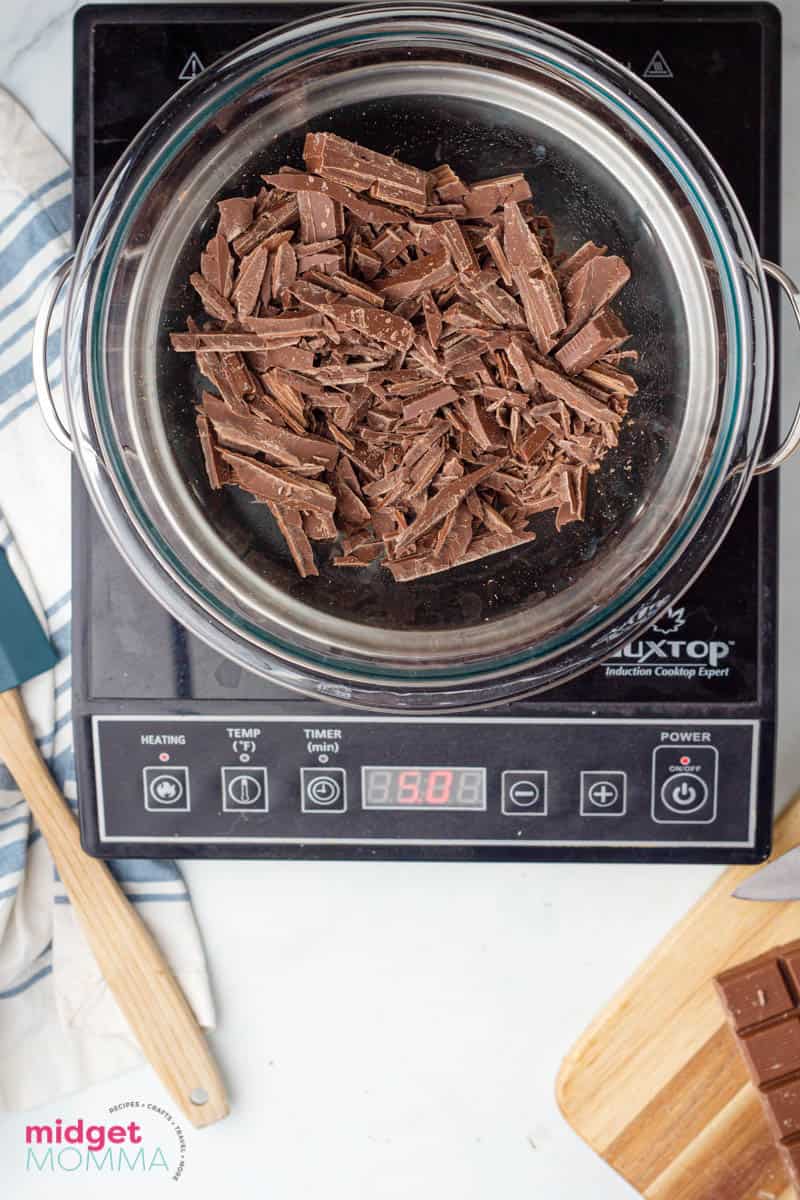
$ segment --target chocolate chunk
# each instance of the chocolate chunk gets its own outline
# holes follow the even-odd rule
[[[431,254],[423,256],[404,267],[389,273],[387,277],[375,282],[375,288],[385,299],[397,301],[416,297],[440,285],[452,272],[446,247],[442,246]]]
[[[297,276],[297,257],[293,248],[290,243],[284,243],[279,246],[274,255],[272,265],[271,288],[273,297],[280,297],[284,290],[294,282]]]
[[[236,237],[251,225],[253,221],[255,197],[233,197],[226,200],[218,202],[219,218],[217,234],[222,236],[229,242],[233,241]]]
[[[529,273],[539,270],[545,261],[538,240],[521,213],[518,203],[511,201],[503,206],[504,226],[504,235],[503,246],[506,258],[512,266],[512,272]]]
[[[339,183],[357,192],[367,190],[376,198],[420,212],[427,208],[428,178],[426,172],[402,163],[393,158],[362,147],[330,133],[308,133],[304,147],[304,159],[310,171],[325,178]]]
[[[462,199],[469,216],[480,217],[487,217],[508,202],[521,202],[531,199],[531,190],[522,174],[513,174],[481,181],[471,186]]]
[[[518,287],[527,323],[539,351],[546,355],[553,347],[558,335],[564,329],[564,318],[560,298],[555,296],[548,280],[542,276],[532,276],[523,271],[514,269],[514,277]]]
[[[231,294],[239,321],[249,316],[255,311],[260,299],[264,277],[269,259],[269,250],[262,245],[258,247],[249,254],[242,258],[236,282]]]
[[[268,349],[278,334],[263,331],[253,331],[242,333],[212,332],[190,333],[170,333],[170,341],[173,349],[180,352],[188,352],[207,351],[217,353],[225,351],[244,352]]]
[[[568,332],[574,331],[601,309],[605,308],[630,278],[630,271],[623,259],[617,256],[596,256],[591,258],[568,279],[565,290],[566,306],[569,318]]]
[[[458,392],[449,385],[442,385],[424,393],[409,403],[403,406],[403,420],[407,422],[412,420],[423,414],[437,411],[441,406],[452,403],[458,400]]]
[[[558,269],[559,277],[564,281],[568,280],[574,273],[592,259],[606,253],[607,247],[597,245],[591,241],[587,241],[572,254],[561,263]]]
[[[330,286],[345,294],[350,295],[366,303],[375,305],[382,308],[385,302],[384,297],[362,283],[341,272],[334,272],[330,277]]]
[[[254,453],[263,453],[285,465],[299,465],[317,462],[331,468],[340,456],[335,445],[325,439],[314,436],[298,435],[251,414],[246,417],[231,412],[223,400],[208,393],[204,393],[202,410],[213,426],[219,443],[225,448]]]
[[[287,507],[333,513],[336,508],[336,497],[328,485],[311,479],[302,479],[288,471],[265,464],[231,451],[221,450],[221,457],[232,469],[232,481],[259,498]]]
[[[197,428],[208,479],[213,489],[220,489],[223,483],[227,481],[227,471],[224,464],[220,460],[218,451],[212,435],[208,419],[199,409],[196,413]]]
[[[638,387],[634,378],[630,375],[623,372],[606,362],[596,362],[589,368],[585,368],[580,377],[593,387],[607,392],[620,394],[628,397],[636,395],[638,391]]]
[[[318,576],[319,572],[316,565],[312,548],[304,527],[304,517],[298,510],[267,499],[267,503],[287,544],[299,574],[304,578],[311,576]]]
[[[248,317],[243,322],[245,328],[266,338],[273,336],[291,335],[297,338],[302,337],[322,328],[322,317],[316,313],[297,315],[290,313],[273,317]]]
[[[242,256],[247,254],[265,241],[276,232],[283,231],[289,226],[295,226],[299,220],[298,205],[296,196],[291,196],[273,209],[268,210],[258,217],[249,228],[235,238],[232,244],[236,254]]]
[[[604,354],[619,347],[627,340],[629,333],[618,317],[609,309],[604,309],[588,321],[555,353],[555,357],[564,370],[571,374],[584,371]]]
[[[209,242],[201,255],[201,274],[216,291],[223,297],[227,299],[230,295],[233,281],[233,260],[226,239],[218,232]]]
[[[398,537],[395,546],[395,551],[399,552],[404,546],[412,544],[436,525],[455,508],[481,483],[497,470],[497,465],[492,464],[465,475],[461,478],[445,484],[427,504],[423,510],[415,519]]]
[[[533,362],[531,368],[535,378],[547,394],[561,400],[581,416],[601,424],[618,425],[620,421],[620,415],[609,407],[596,400],[588,393],[557,372]]]
[[[340,301],[330,306],[329,312],[335,324],[346,329],[356,329],[367,337],[400,350],[407,350],[413,341],[414,335],[414,328],[409,322],[393,313],[380,310],[370,305],[363,305],[355,301],[351,302]]]
[[[232,305],[204,276],[196,272],[190,276],[190,283],[198,294],[208,315],[224,322],[233,321],[236,316]]]
[[[301,236],[302,242],[311,243],[341,236],[344,232],[344,217],[341,203],[321,192],[301,191],[298,196]]]
[[[365,223],[378,227],[388,223],[398,223],[411,218],[399,210],[364,199],[358,196],[350,189],[327,179],[323,179],[315,175],[298,172],[288,172],[275,176],[262,176],[267,181],[280,180],[280,187],[287,191],[299,193],[306,191],[323,193],[362,219]]]

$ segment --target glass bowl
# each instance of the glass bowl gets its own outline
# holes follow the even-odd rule
[[[492,10],[444,5],[373,5],[342,9],[280,29],[221,60],[169,100],[124,154],[90,215],[73,264],[64,329],[65,377],[74,450],[91,496],[119,549],[150,590],[188,628],[238,663],[292,688],[372,708],[425,709],[483,706],[547,688],[589,667],[651,622],[682,593],[720,542],[755,470],[771,397],[773,342],[764,271],[740,206],[715,162],[678,116],[634,75],[588,45],[539,23]],[[341,572],[320,559],[320,578],[300,580],[267,510],[236,489],[209,489],[193,421],[201,383],[189,356],[171,353],[167,337],[198,310],[188,280],[215,222],[217,199],[258,189],[261,174],[300,163],[307,131],[329,130],[424,168],[446,161],[467,181],[525,171],[538,208],[555,222],[558,250],[569,251],[591,238],[628,260],[633,277],[616,304],[641,355],[629,422],[589,488],[586,520],[555,533],[551,512],[534,519],[535,541],[515,550],[410,583],[397,585],[383,568]]]

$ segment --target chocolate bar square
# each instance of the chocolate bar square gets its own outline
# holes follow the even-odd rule
[[[795,1187],[800,1191],[800,942],[794,942],[721,973],[715,980],[716,988],[725,1007],[730,1025],[760,1097],[787,1171]]]

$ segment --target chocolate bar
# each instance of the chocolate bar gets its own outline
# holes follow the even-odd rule
[[[719,975],[715,984],[753,1081],[759,1092],[767,1118],[793,1186],[800,1191],[800,940],[769,952]]]

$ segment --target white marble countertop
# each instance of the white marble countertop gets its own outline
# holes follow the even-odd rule
[[[570,1132],[557,1111],[552,1087],[560,1059],[596,1010],[717,874],[716,868],[567,865],[350,864],[206,862],[187,867],[214,974],[221,1025],[213,1040],[230,1085],[234,1114],[217,1128],[189,1134],[183,1187],[199,1200],[225,1195],[271,1200],[553,1200],[619,1200],[634,1193]],[[76,4],[62,0],[3,0],[0,82],[22,100],[65,154],[71,141],[71,25]],[[800,461],[782,471],[781,702],[777,795],[781,807],[800,784],[800,620],[800,552],[793,515],[800,511]],[[800,273],[800,4],[785,0],[783,264]],[[52,1180],[24,1173],[23,1117],[0,1115],[0,1173],[4,1194],[22,1200],[76,1194],[93,1199],[101,1187],[81,1173]],[[165,1094],[148,1069],[41,1110],[40,1120],[102,1119],[109,1104],[132,1098],[164,1103]],[[784,332],[784,402],[789,413],[800,374],[800,343],[787,323]],[[143,1182],[103,1180],[103,1194],[138,1194]],[[540,964],[557,964],[561,987],[544,986]],[[150,1177],[149,1195],[172,1195],[172,1184]]]

